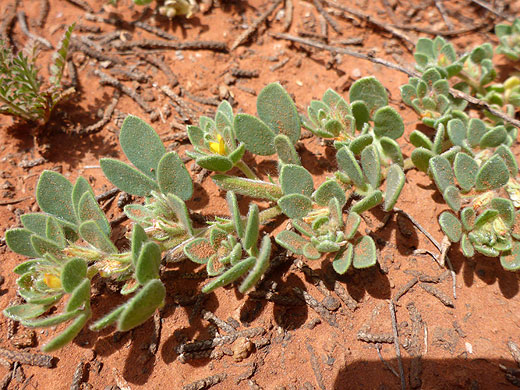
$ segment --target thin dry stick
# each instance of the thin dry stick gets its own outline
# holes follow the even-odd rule
[[[182,390],[199,390],[208,389],[213,386],[220,383],[221,382],[225,379],[226,379],[227,375],[226,373],[221,373],[219,374],[213,375],[196,381],[184,386],[183,386]]]
[[[446,11],[444,7],[443,0],[434,0],[436,7],[437,8],[449,30],[453,30],[453,25],[449,19],[446,13]]]
[[[285,20],[283,26],[283,30],[287,32],[290,28],[292,23],[293,17],[293,12],[294,8],[292,0],[285,0]]]
[[[19,351],[14,351],[3,348],[0,348],[0,357],[1,357],[10,361],[28,365],[41,367],[52,368],[53,364],[53,357],[49,355],[39,354],[34,354],[29,352]]]
[[[282,0],[278,0],[274,3],[261,15],[235,40],[231,46],[230,50],[232,51],[242,44],[248,40],[248,39],[258,28],[274,11],[277,7],[281,4]]]
[[[81,51],[88,56],[98,60],[99,61],[110,61],[114,63],[123,65],[125,63],[121,58],[117,57],[98,51],[78,40],[72,40],[71,43],[72,49],[77,51]]]
[[[21,10],[17,12],[17,18],[20,25],[20,27],[22,31],[28,38],[38,42],[40,43],[49,49],[54,49],[53,45],[47,40],[44,38],[32,33],[28,30],[28,27],[26,21],[26,16],[25,12]]]
[[[16,10],[19,4],[20,0],[14,0],[13,2],[8,4],[3,10],[4,15],[5,15],[0,26],[0,39],[1,39],[7,42],[9,40],[11,28],[16,18]]]
[[[65,0],[68,2],[80,8],[89,13],[94,13],[94,11],[93,9],[86,1],[82,0]]]
[[[397,323],[394,303],[391,299],[389,302],[389,308],[391,316],[393,334],[394,338],[394,343],[398,362],[399,374],[401,381],[401,389],[406,390],[406,382],[403,365],[401,357],[399,341],[398,336]]]
[[[128,87],[120,82],[120,81],[97,69],[95,69],[94,74],[101,78],[101,84],[107,85],[111,85],[130,97],[147,113],[149,113],[153,111],[137,92],[135,90]]]
[[[404,285],[403,285],[401,289],[397,292],[392,300],[393,300],[396,304],[398,300],[417,284],[419,280],[417,277],[415,277],[412,279]]]
[[[120,93],[117,89],[114,91],[114,95],[111,102],[107,107],[104,112],[102,119],[95,123],[91,125],[79,130],[77,133],[81,135],[88,135],[93,134],[100,131],[110,120],[120,97]]]
[[[315,353],[314,350],[310,344],[306,343],[306,347],[309,353],[310,357],[310,359],[311,367],[314,373],[316,381],[318,385],[321,390],[326,390],[326,388],[323,382],[323,378],[319,368],[319,363]]]
[[[177,40],[179,39],[175,36],[161,29],[144,22],[140,21],[134,21],[132,24],[137,27],[154,34],[160,37],[171,40]]]
[[[159,58],[155,56],[141,54],[139,57],[149,63],[161,70],[166,76],[169,82],[170,87],[174,87],[179,84],[178,80],[176,76],[168,65],[163,61]]]
[[[422,27],[396,24],[392,26],[399,29],[420,32],[432,35],[452,36],[456,36],[476,31],[482,28],[486,27],[491,28],[489,27],[493,25],[489,22],[484,22],[474,26],[451,30],[452,31],[446,30],[434,30]]]
[[[509,21],[509,22],[513,22],[514,21],[514,17],[504,14],[498,11],[488,4],[480,0],[470,0],[471,2],[476,4],[494,14],[500,17]]]
[[[282,33],[271,33],[270,35],[278,39],[283,39],[295,42],[335,53],[347,55],[366,60],[404,73],[411,77],[420,77],[419,73],[383,59],[372,56],[344,48],[328,45],[318,42],[305,39]],[[494,115],[497,116],[506,122],[510,123],[519,128],[520,128],[520,121],[508,116],[502,112],[493,108],[486,102],[457,90],[451,87],[449,91],[454,98],[461,98],[478,107],[484,108]]]
[[[330,15],[323,7],[321,0],[312,0],[315,7],[318,11],[324,18],[327,22],[334,30],[337,33],[341,35],[342,33],[341,29],[339,26]]]
[[[38,27],[42,27],[45,23],[46,20],[49,13],[50,6],[49,4],[49,0],[40,0],[40,8],[38,16],[34,21],[34,26]]]
[[[397,377],[399,378],[399,375],[395,370],[389,363],[385,361],[381,353],[382,344],[378,343],[376,345],[376,350],[381,361],[385,367]]]
[[[137,41],[129,41],[127,42],[117,41],[112,44],[113,47],[119,50],[131,50],[138,47],[141,48],[152,49],[163,48],[175,50],[209,50],[221,52],[228,52],[225,42],[213,41],[190,41],[176,42],[151,39],[144,39]]]
[[[454,305],[450,298],[440,290],[431,285],[423,283],[420,283],[420,287],[424,289],[427,292],[441,301],[445,306],[454,308]]]
[[[344,5],[338,4],[329,0],[324,0],[328,5],[332,7],[355,16],[390,33],[411,45],[413,47],[415,47],[416,42],[410,38],[400,31],[389,25],[376,19],[369,15],[362,13],[361,11],[350,8]]]

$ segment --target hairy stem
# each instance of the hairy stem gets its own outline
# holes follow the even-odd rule
[[[254,173],[250,167],[242,160],[240,160],[234,165],[248,178],[254,180],[259,180],[258,176]]]

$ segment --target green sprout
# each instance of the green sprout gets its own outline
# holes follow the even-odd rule
[[[10,115],[31,122],[39,122],[42,126],[48,122],[55,107],[64,98],[74,92],[73,87],[64,91],[61,82],[66,64],[71,37],[75,24],[72,24],[66,31],[57,51],[53,54],[53,62],[50,68],[49,86],[42,89],[43,84],[39,77],[36,62],[38,52],[35,46],[28,55],[21,51],[15,56],[11,49],[4,41],[0,40],[0,114]]]
[[[500,42],[499,46],[497,48],[497,53],[506,55],[510,60],[516,61],[520,59],[520,19],[516,19],[511,25],[505,24],[499,24],[495,26],[495,33],[498,37]]]

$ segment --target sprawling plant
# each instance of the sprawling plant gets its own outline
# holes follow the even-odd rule
[[[193,14],[199,11],[199,6],[197,0],[164,0],[158,9],[158,12],[162,15],[166,16],[169,18],[173,18],[176,16],[184,16],[187,18],[191,18]],[[153,2],[153,0],[133,0],[134,4],[139,5],[147,5]],[[110,0],[110,4],[117,5],[118,0]]]
[[[499,24],[495,26],[495,33],[498,37],[500,42],[499,46],[497,48],[497,53],[503,54],[507,56],[510,60],[517,61],[520,57],[520,19],[516,19],[511,25],[505,24]]]
[[[467,257],[472,257],[476,252],[492,257],[500,257],[503,268],[510,270],[520,270],[519,202],[518,165],[510,148],[516,141],[518,129],[485,110],[483,119],[469,117],[465,111],[468,103],[453,98],[450,93],[450,78],[459,81],[452,87],[470,94],[489,103],[493,108],[504,111],[508,116],[514,116],[519,103],[519,88],[520,82],[516,76],[512,76],[502,83],[493,83],[497,75],[493,62],[493,47],[488,42],[459,57],[451,44],[438,37],[433,40],[424,38],[419,40],[415,55],[417,63],[416,69],[421,72],[421,77],[411,77],[408,84],[401,87],[402,99],[420,115],[423,123],[435,129],[433,139],[417,129],[410,134],[410,142],[416,147],[410,158],[417,168],[431,177],[451,211],[445,211],[439,217],[439,224],[450,242],[459,242],[463,253]],[[513,47],[518,25],[517,20],[512,26],[498,25],[496,31],[501,43],[497,51],[515,60]]]
[[[74,27],[74,23],[67,30],[56,52],[53,56],[53,62],[50,69],[51,73],[48,84],[44,85],[40,79],[36,62],[38,51],[35,45],[26,52],[20,51],[16,56],[4,41],[0,40],[0,114],[4,114],[18,117],[26,121],[32,121],[44,124],[48,121],[55,106],[66,96],[73,92],[73,89],[64,90],[61,83],[64,71],[72,33]]]

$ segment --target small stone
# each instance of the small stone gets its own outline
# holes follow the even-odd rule
[[[253,343],[244,337],[239,337],[233,344],[231,348],[233,352],[234,359],[237,363],[248,357],[250,353],[253,349]]]
[[[351,71],[351,75],[353,79],[359,79],[362,75],[361,71],[357,68],[355,68]]]
[[[335,298],[332,296],[326,296],[321,302],[326,309],[330,311],[334,311],[338,310],[341,305],[340,304],[339,300]]]

